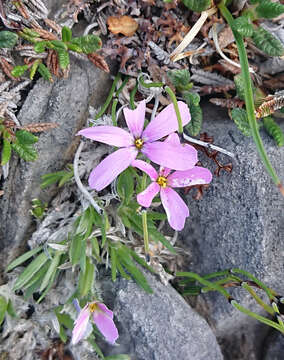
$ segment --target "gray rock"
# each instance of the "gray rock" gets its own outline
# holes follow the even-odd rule
[[[0,200],[0,243],[1,255],[7,263],[7,255],[2,249],[9,248],[18,248],[31,234],[32,219],[29,213],[32,198],[39,198],[48,202],[55,193],[49,190],[41,191],[40,187],[41,175],[55,171],[61,170],[66,162],[72,162],[79,138],[75,138],[76,132],[84,125],[88,116],[88,110],[90,103],[96,108],[104,102],[110,87],[110,76],[87,62],[76,62],[71,63],[71,69],[68,79],[57,79],[53,84],[40,79],[29,94],[18,116],[22,124],[46,122],[58,123],[59,127],[45,133],[41,134],[37,146],[39,157],[35,162],[25,162],[15,157],[10,165],[10,174],[4,185],[4,195]],[[14,251],[9,251],[10,258],[15,256]]]
[[[281,360],[283,359],[284,349],[284,338],[283,334],[277,332],[273,332],[269,337],[265,345],[265,354],[263,358],[263,360]]]
[[[266,172],[259,158],[253,140],[242,135],[223,110],[208,104],[203,107],[205,123],[204,128],[209,134],[214,136],[214,143],[236,154],[232,175],[224,172],[218,177],[214,177],[211,186],[200,201],[193,201],[188,195],[188,203],[190,211],[190,216],[181,235],[183,245],[192,253],[192,260],[189,269],[200,274],[204,274],[235,267],[247,270],[280,293],[284,294],[283,261],[284,252],[283,247],[284,221],[283,198]],[[258,359],[258,349],[262,340],[269,328],[242,314],[229,305],[227,301],[218,294],[207,294],[198,300],[209,321],[216,329],[217,336],[224,345],[223,349],[227,359]],[[270,159],[280,178],[284,183],[284,148],[278,149],[266,133],[262,133],[264,144]],[[236,296],[244,306],[250,306],[254,312],[258,308],[243,291],[237,291]],[[224,163],[232,161],[224,155],[219,155],[220,161]]]
[[[110,307],[113,308],[115,315],[115,321],[118,326],[120,336],[118,340],[119,346],[104,349],[106,355],[110,355],[122,353],[128,354],[132,360],[170,360],[174,359],[187,360],[211,360],[224,359],[212,331],[204,319],[199,316],[171,286],[166,286],[161,283],[154,276],[147,274],[147,278],[151,287],[154,291],[154,294],[147,294],[133,282],[120,279],[113,283],[109,280],[103,280],[102,287],[104,298]]]

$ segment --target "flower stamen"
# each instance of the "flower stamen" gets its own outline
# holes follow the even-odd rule
[[[91,303],[88,305],[90,313],[91,312],[92,313],[96,311],[98,307],[96,303],[97,302],[92,302],[94,303]]]
[[[167,186],[167,182],[168,182],[166,177],[162,176],[159,176],[157,180],[156,181],[158,184],[159,185],[164,188],[168,187]]]
[[[136,138],[134,143],[135,147],[139,150],[141,150],[142,146],[143,148],[144,140],[140,138]]]

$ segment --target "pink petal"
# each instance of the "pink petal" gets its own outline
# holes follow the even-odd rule
[[[178,134],[176,133],[171,133],[164,141],[164,142],[169,143],[175,145],[180,145],[180,139]]]
[[[130,147],[128,148],[123,148],[116,151],[108,156],[100,163],[97,166],[91,173],[89,177],[89,186],[94,189],[98,191],[102,190],[107,186],[123,171],[128,167],[137,155],[138,151],[135,147]]]
[[[173,145],[169,143],[156,141],[152,143],[145,143],[142,148],[141,152],[146,156],[152,161],[164,167],[176,170],[187,170],[191,168],[196,164],[197,160],[197,152],[195,148],[191,146],[186,144],[182,145]]]
[[[152,142],[161,138],[169,134],[178,130],[178,123],[176,115],[173,104],[170,104],[163,110],[158,114],[154,120],[150,122],[142,134],[142,138],[147,142]],[[188,107],[184,102],[179,101],[178,104],[182,120],[183,126],[187,124],[191,119]]]
[[[151,204],[153,199],[158,193],[160,189],[160,187],[156,182],[152,182],[145,190],[137,195],[137,200],[140,205],[144,207],[149,207]]]
[[[166,187],[168,188],[161,188],[160,194],[162,203],[167,215],[168,221],[171,227],[175,230],[179,231],[183,229],[185,223],[185,219],[189,216],[189,212],[188,208],[185,203],[179,195],[172,188]]]
[[[134,139],[132,135],[123,129],[115,126],[96,126],[90,127],[79,131],[76,135],[81,135],[87,138],[110,145],[118,147],[126,147],[130,146],[134,144]]]
[[[106,313],[106,315],[112,319],[113,319],[113,313],[112,311],[108,309],[106,305],[102,303],[97,303],[98,307],[105,313]]]
[[[173,133],[168,136],[167,137],[164,141],[166,143],[168,143],[174,145],[180,145],[180,140],[178,134],[174,133]],[[172,170],[172,169],[165,167],[160,167],[159,174],[161,176],[168,177],[168,176]]]
[[[144,124],[146,107],[146,103],[145,100],[142,100],[134,111],[128,108],[123,109],[123,110],[127,125],[130,131],[135,138],[139,138],[141,135],[143,130]]]
[[[131,164],[131,166],[135,167],[146,173],[150,177],[152,181],[155,181],[157,179],[158,175],[158,174],[154,167],[148,163],[144,161],[140,160],[134,160]]]
[[[211,172],[207,169],[202,167],[196,166],[195,165],[192,169],[183,171],[176,171],[169,176],[168,179],[169,183],[168,181],[169,186],[174,187],[183,187],[190,186],[198,184],[208,184],[212,180],[212,176]]]
[[[93,319],[99,331],[103,334],[105,338],[109,343],[114,344],[118,337],[118,331],[115,324],[113,320],[106,312],[96,311],[93,314]]]
[[[80,312],[77,319],[75,321],[75,325],[72,332],[72,344],[74,345],[78,343],[84,336],[86,332],[89,320],[90,312],[88,308],[88,303]]]

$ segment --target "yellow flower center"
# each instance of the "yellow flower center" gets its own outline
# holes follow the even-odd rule
[[[139,138],[136,138],[134,143],[136,148],[139,150],[141,149],[144,143],[143,139]]]
[[[167,187],[167,178],[163,176],[159,176],[157,180],[156,181],[160,186],[164,188]]]
[[[88,304],[89,310],[91,313],[95,312],[98,308],[98,306],[96,302],[92,302],[94,303],[90,303],[89,306]]]

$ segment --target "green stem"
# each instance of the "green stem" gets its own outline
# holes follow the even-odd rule
[[[226,278],[218,280],[212,283],[218,285],[223,285],[232,281],[236,281],[234,277],[226,277]],[[206,293],[213,290],[211,287],[203,287],[201,291],[202,293]]]
[[[176,97],[174,93],[169,86],[166,86],[165,89],[166,93],[167,92],[171,99],[173,103],[177,118],[178,122],[178,130],[179,134],[182,134],[183,132],[183,128],[182,121],[178,105]]]
[[[143,228],[144,244],[146,256],[149,254],[149,238],[148,234],[147,217],[147,212],[148,211],[144,210],[142,212],[142,222]]]
[[[243,313],[254,318],[263,323],[276,329],[282,333],[284,333],[283,329],[281,326],[274,322],[264,317],[249,310],[245,308],[239,304],[234,300],[232,300],[230,304]]]
[[[203,285],[209,288],[210,289],[218,291],[228,299],[228,300],[232,298],[231,297],[229,293],[221,286],[215,283],[211,283],[211,282],[201,277],[197,274],[190,272],[178,272],[176,275],[176,276],[192,278],[194,279]]]
[[[132,90],[131,89],[130,96],[130,106],[133,111],[136,108],[135,105],[134,101],[136,93],[138,89],[138,82],[136,82],[136,84]]]
[[[114,126],[117,126],[116,114],[116,110],[118,102],[118,101],[117,97],[116,100],[115,98],[112,104],[111,114],[112,118],[112,122]]]
[[[259,287],[265,291],[270,301],[274,301],[276,293],[272,290],[270,289],[263,283],[247,271],[236,268],[232,268],[230,272],[234,274],[235,273],[241,274],[245,276],[255,282]]]
[[[161,82],[156,82],[146,83],[143,78],[144,77],[140,76],[139,81],[139,82],[142,86],[146,88],[157,87],[162,87],[165,85]]]
[[[253,94],[251,80],[249,72],[249,66],[245,47],[244,42],[242,37],[234,28],[234,20],[231,14],[225,5],[224,6],[224,0],[218,5],[218,7],[222,15],[230,26],[234,36],[238,50],[244,86],[245,100],[246,108],[249,124],[251,128],[253,137],[255,143],[259,154],[269,174],[272,178],[274,182],[279,188],[282,194],[284,195],[284,188],[279,179],[274,169],[271,164],[263,146],[263,144],[258,130],[257,123],[255,115],[255,111],[253,98]]]
[[[271,315],[274,316],[274,312],[273,308],[266,304],[255,292],[246,282],[243,282],[241,286],[250,293],[250,294],[261,307],[263,307],[263,309]]]
[[[112,85],[111,89],[106,100],[99,113],[95,116],[95,120],[97,120],[104,114],[112,99],[113,95],[114,94],[117,82],[120,80],[122,74],[118,73],[115,78]]]
[[[129,76],[126,76],[123,81],[121,85],[118,89],[115,94],[116,97],[118,97],[118,96],[123,89],[124,87],[127,83],[129,79]]]

